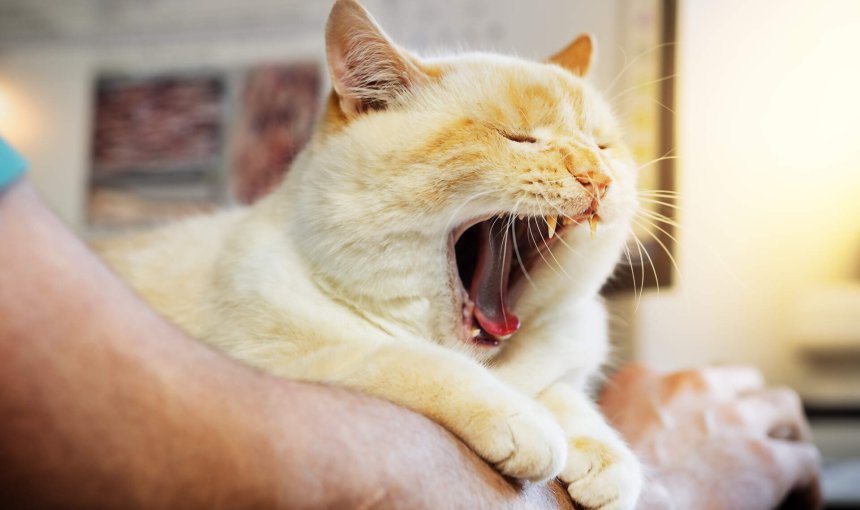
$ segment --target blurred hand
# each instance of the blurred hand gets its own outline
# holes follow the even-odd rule
[[[601,395],[600,404],[605,415],[649,468],[645,491],[639,505],[640,509],[761,510],[776,508],[817,508],[821,506],[818,482],[819,456],[817,449],[810,442],[809,428],[798,395],[788,388],[766,388],[762,376],[755,369],[743,367],[714,367],[660,376],[641,366],[631,364],[614,376]]]

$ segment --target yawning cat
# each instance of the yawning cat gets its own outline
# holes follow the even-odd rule
[[[605,100],[582,78],[591,64],[592,40],[584,35],[543,64],[492,54],[466,54],[429,60],[419,58],[393,44],[355,0],[336,1],[325,31],[332,93],[313,137],[278,189],[252,207],[186,221],[148,233],[116,240],[101,247],[102,255],[150,304],[189,333],[241,360],[284,377],[340,385],[382,397],[426,415],[448,428],[503,474],[535,481],[559,476],[577,502],[589,508],[622,509],[634,507],[642,482],[638,461],[587,398],[586,386],[605,358],[608,347],[605,309],[596,295],[620,256],[636,206],[635,170]]]

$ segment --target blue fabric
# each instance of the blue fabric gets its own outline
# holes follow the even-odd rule
[[[0,138],[0,190],[1,190],[16,180],[26,170],[27,166],[26,161]]]

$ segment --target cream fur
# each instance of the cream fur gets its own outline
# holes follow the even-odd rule
[[[361,50],[377,56],[394,51],[400,60],[384,68],[390,81],[393,67],[409,61],[410,73],[423,73],[397,86],[382,84],[373,104],[349,93],[349,66],[371,65],[355,57],[348,63],[329,53],[337,91],[308,148],[298,157],[282,187],[252,207],[190,220],[145,234],[111,241],[99,247],[103,256],[151,305],[191,334],[248,363],[288,378],[338,384],[379,396],[425,414],[447,427],[506,475],[537,481],[560,475],[575,500],[592,508],[633,508],[642,482],[638,462],[586,397],[587,384],[603,362],[608,349],[605,311],[596,294],[618,260],[636,204],[634,168],[620,141],[609,108],[585,80],[558,66],[487,54],[467,54],[427,62],[392,46]],[[573,216],[591,201],[572,174],[594,168],[613,179],[598,208],[603,221],[593,239],[585,225],[567,229],[548,262],[529,271],[536,288],[527,285],[513,307],[524,327],[498,349],[479,347],[462,339],[457,281],[448,260],[449,233],[457,226],[492,214],[516,212],[543,217],[553,210]],[[333,10],[327,38],[356,36],[373,44],[391,45],[372,20],[353,0],[339,0]],[[499,134],[508,130],[534,135],[536,143],[518,144]],[[349,34],[331,33],[346,22]],[[360,92],[376,83],[364,80]]]

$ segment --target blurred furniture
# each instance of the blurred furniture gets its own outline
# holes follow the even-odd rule
[[[802,392],[815,440],[824,458],[823,489],[828,509],[860,509],[860,284],[846,283],[818,287],[808,290],[798,301],[791,324],[793,348],[802,361]]]

